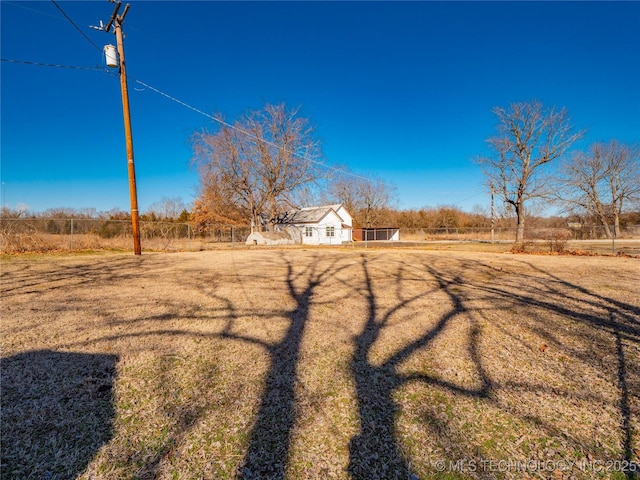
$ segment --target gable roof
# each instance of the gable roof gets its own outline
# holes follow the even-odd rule
[[[276,220],[276,224],[289,224],[312,223],[318,223],[332,211],[338,218],[341,222],[345,221],[337,214],[337,210],[343,205],[339,204],[333,204],[335,205],[330,205],[314,207],[308,207],[289,211],[279,215]]]

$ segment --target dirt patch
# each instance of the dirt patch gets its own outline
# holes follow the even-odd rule
[[[2,263],[2,478],[30,478],[25,472],[37,472],[37,478],[382,478],[625,478],[637,466],[640,443],[640,304],[637,287],[640,265],[635,258],[540,256],[448,251],[308,248],[201,252],[170,254],[19,257]],[[22,419],[40,405],[55,413],[35,428],[25,428]],[[29,375],[22,373],[28,355],[38,359]],[[53,381],[67,372],[72,382],[57,389]],[[75,402],[92,408],[64,409]],[[56,455],[64,443],[66,455]],[[31,395],[24,384],[35,385]]]

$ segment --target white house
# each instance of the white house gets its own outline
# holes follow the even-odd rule
[[[352,218],[342,204],[329,205],[314,207],[308,207],[296,210],[289,211],[279,216],[276,222],[276,229],[283,229],[286,227],[293,227],[299,231],[302,239],[302,244],[309,244],[320,245],[318,244],[334,245],[352,241]]]

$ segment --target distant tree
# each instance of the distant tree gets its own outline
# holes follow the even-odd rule
[[[240,215],[259,224],[259,215],[264,214],[273,220],[288,202],[287,198],[300,188],[316,180],[321,175],[316,165],[321,153],[319,143],[314,137],[308,119],[298,116],[298,110],[287,110],[284,104],[276,105],[267,104],[263,110],[250,112],[231,124],[226,123],[218,114],[219,126],[216,131],[196,133],[193,137],[194,163],[199,170],[201,191],[195,209],[199,216],[210,215],[214,218],[234,218]]]
[[[183,209],[180,213],[176,219],[176,221],[180,222],[181,223],[185,223],[189,222],[190,218],[190,214],[188,210],[184,207]]]
[[[174,220],[178,218],[183,210],[185,210],[185,205],[182,199],[178,197],[162,197],[160,201],[157,201],[151,204],[148,210],[147,215],[153,214],[153,218],[160,220]]]
[[[305,185],[286,196],[285,203],[296,208],[300,208],[317,206],[323,203],[324,199],[321,192],[326,191],[327,180],[332,177],[328,175],[324,178],[320,178],[309,184]]]
[[[100,212],[99,218],[109,220],[130,220],[131,216],[130,212],[123,211],[118,208],[114,208],[107,211]]]
[[[640,205],[638,206],[637,206],[635,210],[621,215],[621,223],[624,222],[624,224],[629,225],[640,225]]]
[[[83,208],[78,209],[77,214],[79,218],[95,218],[97,214],[96,208],[92,207],[83,207]]]
[[[14,208],[6,206],[2,206],[0,213],[1,218],[15,219],[22,218],[29,216],[29,207],[24,204],[17,204]]]
[[[438,206],[436,216],[436,228],[443,229],[456,228],[460,226],[463,222],[463,218],[465,215],[460,209],[454,206],[442,205]]]
[[[516,242],[524,242],[525,214],[525,204],[528,200],[547,196],[550,192],[545,167],[561,157],[566,151],[583,133],[573,132],[565,109],[546,109],[537,101],[525,103],[513,103],[509,109],[497,107],[492,110],[498,118],[497,135],[489,138],[487,142],[493,153],[489,156],[479,158],[477,162],[481,167],[489,185],[493,187],[500,198],[513,207],[517,218],[517,227]]]
[[[561,166],[556,198],[570,210],[577,213],[581,210],[593,217],[602,225],[608,238],[612,236],[610,225],[613,224],[613,234],[620,237],[620,218],[627,208],[638,208],[640,204],[640,150],[638,146],[623,145],[614,140],[608,143],[593,143],[587,152],[576,152]]]
[[[400,228],[414,228],[419,226],[417,220],[418,216],[416,210],[402,210],[398,212],[396,222],[396,226]]]
[[[352,173],[344,168],[334,173],[327,188],[327,201],[341,203],[353,217],[354,225],[368,227],[375,226],[385,213],[385,209],[389,209],[392,205],[396,186],[378,179],[369,179]]]
[[[475,204],[472,208],[471,213],[468,218],[469,226],[476,227],[487,228],[491,226],[492,222],[491,214],[490,209],[485,206],[479,204]],[[495,225],[495,210],[493,221]]]
[[[76,209],[68,207],[58,207],[56,208],[51,208],[46,210],[39,215],[47,218],[69,218],[78,216],[78,212]]]

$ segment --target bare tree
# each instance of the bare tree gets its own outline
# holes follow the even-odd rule
[[[26,217],[29,213],[29,208],[26,204],[20,203],[13,208],[5,206],[2,206],[1,211],[1,215],[0,213],[1,218],[10,218],[14,219]]]
[[[194,161],[200,172],[201,193],[197,207],[202,207],[203,202],[217,202],[212,205],[206,204],[200,211],[208,210],[213,212],[232,207],[232,215],[238,212],[259,225],[260,215],[265,214],[272,220],[287,203],[286,198],[301,187],[314,181],[319,174],[316,164],[320,154],[319,144],[313,137],[313,132],[308,120],[297,116],[298,110],[287,110],[283,104],[277,105],[267,104],[263,110],[251,112],[241,118],[232,125],[223,121],[222,116],[218,116],[219,129],[215,132],[201,132],[193,136]],[[222,211],[221,215],[226,216],[228,212]]]
[[[180,197],[162,197],[160,201],[157,201],[151,204],[147,213],[155,218],[163,220],[176,220],[186,208],[186,207],[183,201]]]
[[[639,205],[640,199],[640,179],[639,150],[638,146],[627,146],[614,140],[608,143],[593,143],[587,152],[576,152],[560,168],[559,186],[556,190],[556,197],[570,209],[579,209],[596,218],[603,227],[608,238],[612,236],[610,224],[613,224],[615,237],[620,236],[620,216],[626,207]]]
[[[328,188],[328,200],[342,203],[353,217],[355,225],[370,227],[376,224],[384,211],[392,206],[395,187],[378,179],[369,179],[358,175],[352,174],[345,167],[331,178]]]
[[[200,193],[198,197],[195,201],[190,219],[202,228],[207,224],[246,225],[250,215],[248,215],[246,209],[235,203],[234,195],[231,188],[223,183],[222,176],[220,173],[208,172],[205,179],[201,170],[200,189]]]
[[[583,133],[573,132],[565,109],[546,109],[537,101],[525,103],[513,103],[508,110],[497,106],[493,111],[499,119],[497,127],[498,134],[486,140],[493,152],[492,156],[482,157],[477,160],[488,182],[495,190],[499,197],[514,208],[517,219],[517,227],[516,242],[524,242],[525,214],[525,204],[528,200],[547,196],[550,191],[548,187],[548,177],[545,173],[545,167],[562,156],[565,152]]]

